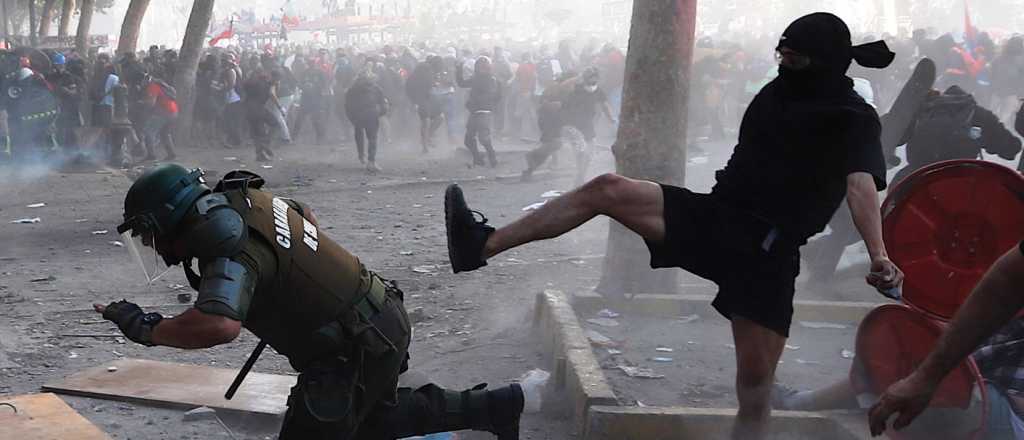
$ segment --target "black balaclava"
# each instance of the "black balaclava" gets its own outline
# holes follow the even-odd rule
[[[840,18],[832,14],[819,12],[804,16],[793,22],[784,32],[779,42],[777,49],[785,47],[811,58],[811,64],[807,67],[799,70],[779,66],[779,77],[788,90],[799,95],[825,97],[832,97],[844,94],[852,90],[852,81],[845,75],[852,61],[856,60],[862,66],[872,68],[883,68],[888,66],[895,56],[882,40],[858,46],[852,46],[850,30]]]

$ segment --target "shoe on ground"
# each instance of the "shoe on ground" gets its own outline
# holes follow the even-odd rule
[[[367,172],[371,173],[369,174],[374,174],[378,173],[382,171],[383,170],[374,163],[376,162],[371,161],[369,162],[368,162],[366,166]]]
[[[486,261],[483,257],[483,250],[489,236],[496,230],[487,224],[487,220],[481,213],[470,210],[465,200],[461,189],[458,185],[452,184],[446,189],[445,198],[445,219],[448,247],[450,260],[454,273],[471,271],[487,265]],[[480,215],[481,220],[477,220],[473,214]]]

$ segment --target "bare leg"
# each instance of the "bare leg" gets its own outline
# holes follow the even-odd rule
[[[484,247],[484,258],[490,258],[502,252],[527,243],[557,237],[574,229],[598,215],[605,215],[617,221],[647,240],[659,242],[665,238],[665,226],[663,214],[664,202],[661,187],[655,183],[631,179],[613,174],[605,174],[560,197],[553,199],[537,210],[504,227],[498,229],[490,235]]]
[[[771,411],[770,400],[776,367],[784,347],[786,338],[760,325],[739,316],[732,316],[732,327],[736,349],[737,365],[736,385],[739,402],[739,410],[732,434],[732,440],[758,440],[764,438]]]

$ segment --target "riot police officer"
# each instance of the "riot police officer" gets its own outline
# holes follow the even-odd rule
[[[518,440],[518,426],[525,399],[518,383],[489,391],[484,384],[462,392],[449,391],[432,384],[415,389],[397,388],[398,375],[407,369],[410,327],[403,303],[403,293],[393,284],[366,268],[358,259],[325,235],[307,205],[260,190],[264,179],[246,171],[233,171],[212,189],[204,183],[202,170],[190,171],[176,164],[164,164],[148,170],[132,186],[125,199],[124,223],[117,228],[150,277],[156,277],[172,265],[182,264],[191,285],[199,292],[194,307],[172,318],[146,312],[127,300],[93,307],[117,325],[129,339],[148,346],[163,345],[184,348],[204,348],[231,342],[244,326],[288,359],[300,375],[289,399],[280,439],[391,439],[464,429],[487,430],[502,439]],[[193,259],[198,261],[199,274],[191,269]]]

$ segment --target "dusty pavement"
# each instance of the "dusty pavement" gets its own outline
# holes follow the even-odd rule
[[[547,287],[572,292],[597,284],[608,220],[596,221],[564,237],[508,252],[477,273],[454,276],[447,265],[441,202],[445,186],[453,180],[462,184],[473,207],[486,213],[494,224],[504,224],[521,215],[523,207],[540,201],[547,190],[569,190],[573,182],[571,157],[564,155],[559,169],[541,174],[531,183],[520,183],[517,177],[524,163],[522,154],[529,146],[518,141],[498,142],[500,166],[496,169],[467,167],[468,155],[443,146],[422,157],[416,147],[383,146],[378,162],[385,172],[368,176],[359,165],[352,147],[295,145],[281,147],[269,168],[256,164],[251,149],[216,150],[180,149],[180,164],[203,167],[213,181],[232,169],[244,167],[266,176],[269,190],[311,204],[327,233],[384,276],[395,280],[406,293],[407,307],[415,319],[411,369],[449,387],[465,388],[481,382],[501,384],[541,365],[528,325],[534,296]],[[257,341],[246,332],[237,341],[219,348],[196,351],[143,347],[119,338],[70,337],[61,335],[92,333],[115,334],[117,329],[90,310],[92,302],[105,303],[125,298],[166,314],[180,313],[187,306],[176,304],[178,293],[190,293],[180,269],[148,286],[125,249],[114,244],[124,196],[138,170],[13,168],[0,166],[0,340],[0,395],[37,392],[43,384],[122,356],[238,368]],[[229,438],[227,431],[212,422],[182,422],[180,410],[65,396],[66,401],[115,439],[156,439]],[[693,189],[707,190],[713,171],[727,159],[731,144],[706,145],[708,157],[691,161],[688,178]],[[540,414],[525,417],[523,439],[564,439],[576,436],[566,421]],[[274,438],[278,421],[226,419],[239,438]],[[291,375],[285,358],[268,352],[256,365],[255,371]],[[612,169],[609,152],[599,153],[591,174]],[[14,225],[13,220],[37,217],[40,223]],[[731,364],[706,367],[731,370]]]

